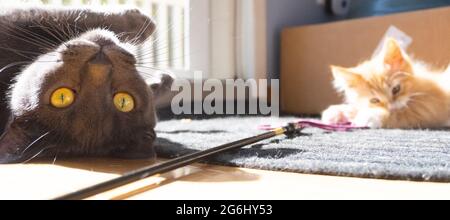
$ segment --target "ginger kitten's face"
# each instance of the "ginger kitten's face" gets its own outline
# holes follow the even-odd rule
[[[448,101],[446,95],[438,85],[429,78],[423,78],[416,73],[413,65],[409,57],[404,53],[395,40],[388,39],[381,54],[374,59],[367,61],[356,67],[352,68],[345,68],[333,66],[332,71],[335,81],[335,85],[338,90],[344,93],[347,102],[353,109],[351,113],[346,113],[347,120],[361,126],[395,128],[430,127],[439,126],[440,121],[445,119],[448,115],[447,109]]]
[[[388,41],[385,50],[384,56],[378,57],[373,60],[368,61],[354,68],[345,68],[332,66],[332,72],[335,79],[335,86],[345,93],[347,101],[362,106],[384,108],[388,110],[400,110],[406,107],[411,99],[413,94],[412,88],[414,79],[414,74],[409,59],[403,53],[394,41]]]

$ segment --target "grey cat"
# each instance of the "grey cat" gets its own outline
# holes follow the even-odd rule
[[[155,116],[154,93],[159,93],[158,89],[165,88],[173,81],[168,75],[162,76],[161,85],[148,86],[136,68],[136,57],[127,47],[125,42],[142,43],[155,31],[155,23],[138,10],[125,10],[118,12],[98,12],[86,9],[60,9],[30,8],[6,10],[0,14],[0,129],[2,133],[0,140],[0,163],[14,163],[27,161],[37,156],[111,156],[127,158],[155,158],[153,143],[156,136],[154,129],[156,121]]]

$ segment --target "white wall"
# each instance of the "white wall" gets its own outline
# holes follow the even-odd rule
[[[280,50],[280,34],[283,28],[286,27],[325,22],[337,19],[332,16],[327,14],[322,6],[317,4],[316,0],[267,0],[267,67],[269,76],[273,78],[278,78],[280,68],[279,64]]]

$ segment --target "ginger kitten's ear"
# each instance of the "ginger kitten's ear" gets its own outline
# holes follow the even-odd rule
[[[334,78],[334,83],[335,87],[341,90],[344,90],[350,88],[355,87],[364,83],[364,81],[363,77],[359,74],[353,72],[348,69],[341,67],[335,66],[331,66],[332,73]]]
[[[413,73],[412,66],[409,57],[404,53],[402,49],[396,40],[392,38],[388,38],[385,43],[382,55],[383,55],[382,59],[383,63],[387,66],[388,70],[387,73],[391,73],[402,72]]]

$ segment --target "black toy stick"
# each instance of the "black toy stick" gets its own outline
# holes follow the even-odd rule
[[[95,185],[69,194],[56,198],[56,200],[75,200],[84,199],[113,189],[145,178],[177,169],[194,163],[215,155],[231,150],[236,149],[268,139],[283,134],[290,135],[294,134],[297,130],[303,128],[297,123],[292,123],[285,127],[277,128],[265,133],[252,137],[240,140],[202,151],[190,154],[176,158],[160,164],[146,167],[127,173],[120,177]]]
[[[268,132],[252,137],[240,140],[202,151],[190,154],[173,159],[158,165],[146,167],[127,173],[122,176],[84,189],[56,198],[58,200],[69,200],[84,199],[124,185],[139,180],[152,176],[174,170],[178,168],[183,167],[210,157],[230,150],[237,149],[277,136],[284,134],[290,136],[298,134],[303,129],[307,127],[313,127],[329,131],[350,131],[356,129],[365,129],[368,127],[356,127],[349,124],[328,125],[317,121],[305,120],[291,123],[286,126],[278,128],[274,128],[269,125],[264,125],[260,126],[260,130],[269,130]]]

